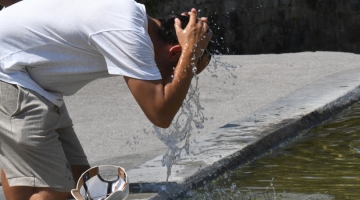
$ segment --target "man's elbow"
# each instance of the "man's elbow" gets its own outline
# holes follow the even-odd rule
[[[162,128],[167,128],[171,125],[173,117],[163,116],[161,116],[156,117],[152,119],[149,120],[156,126]]]
[[[161,128],[167,128],[171,125],[171,121],[156,121],[158,122],[153,122],[154,125]]]

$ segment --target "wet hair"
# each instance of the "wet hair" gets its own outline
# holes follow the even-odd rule
[[[168,44],[177,44],[179,43],[178,40],[176,33],[176,31],[174,25],[175,21],[174,23],[175,18],[177,18],[181,21],[182,27],[180,28],[184,29],[187,25],[189,21],[189,16],[184,16],[177,14],[175,15],[171,15],[169,18],[165,19],[159,19],[160,23],[161,23],[160,28],[158,34],[160,39],[161,39]]]

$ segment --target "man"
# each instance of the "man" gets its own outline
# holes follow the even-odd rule
[[[46,1],[42,0],[30,0],[17,3],[0,12],[0,161],[2,165],[2,185],[7,199],[66,199],[74,186],[74,182],[89,166],[87,159],[75,134],[63,100],[63,95],[72,95],[93,79],[118,75],[123,76],[131,92],[145,114],[152,123],[160,127],[168,127],[185,98],[193,76],[193,67],[197,67],[198,73],[206,67],[210,58],[206,55],[202,56],[212,34],[208,27],[206,18],[198,19],[195,8],[182,16],[168,20],[157,20],[147,16],[144,6],[132,0],[108,0],[96,1],[74,0],[70,2],[61,0]],[[164,25],[171,23],[172,30],[167,30]],[[186,28],[184,18],[190,18]],[[175,41],[166,37],[175,37]]]

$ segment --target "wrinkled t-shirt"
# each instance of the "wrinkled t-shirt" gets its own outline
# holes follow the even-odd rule
[[[137,3],[132,0],[73,0],[69,1],[59,0],[46,1],[42,0],[29,0],[17,3],[5,9],[0,12],[0,80],[13,84],[17,84],[21,86],[35,91],[59,107],[63,102],[63,96],[72,95],[88,83],[98,78],[114,75],[120,75],[145,80],[161,80],[161,75],[156,65],[154,57],[154,48],[148,33],[148,21],[144,5]]]

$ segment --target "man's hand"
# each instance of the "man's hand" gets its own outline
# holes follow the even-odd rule
[[[181,22],[179,19],[175,19],[175,28],[179,43],[183,50],[183,53],[187,53],[191,52],[192,60],[197,64],[200,57],[204,52],[212,36],[212,33],[209,27],[207,22],[207,18],[197,18],[197,13],[196,9],[192,9],[189,13],[184,13],[181,15],[187,15],[190,17],[188,25],[183,30],[181,27]]]
[[[206,68],[210,61],[211,57],[211,56],[206,50],[207,45],[210,40],[212,36],[212,33],[207,23],[208,23],[208,18],[204,17],[202,17],[197,19],[197,22],[201,22],[203,25],[203,30],[206,30],[206,35],[203,36],[202,41],[201,39],[203,45],[206,44],[206,46],[205,47],[201,46],[197,47],[199,48],[197,53],[200,53],[200,57],[197,63],[197,69],[196,74],[199,74]],[[196,13],[196,10],[192,8],[191,12],[185,13],[187,12],[184,12],[180,15],[185,16],[190,16],[191,13]],[[176,26],[181,27],[181,23]],[[203,41],[205,38],[207,40]],[[182,46],[183,48],[185,47],[183,46]]]

